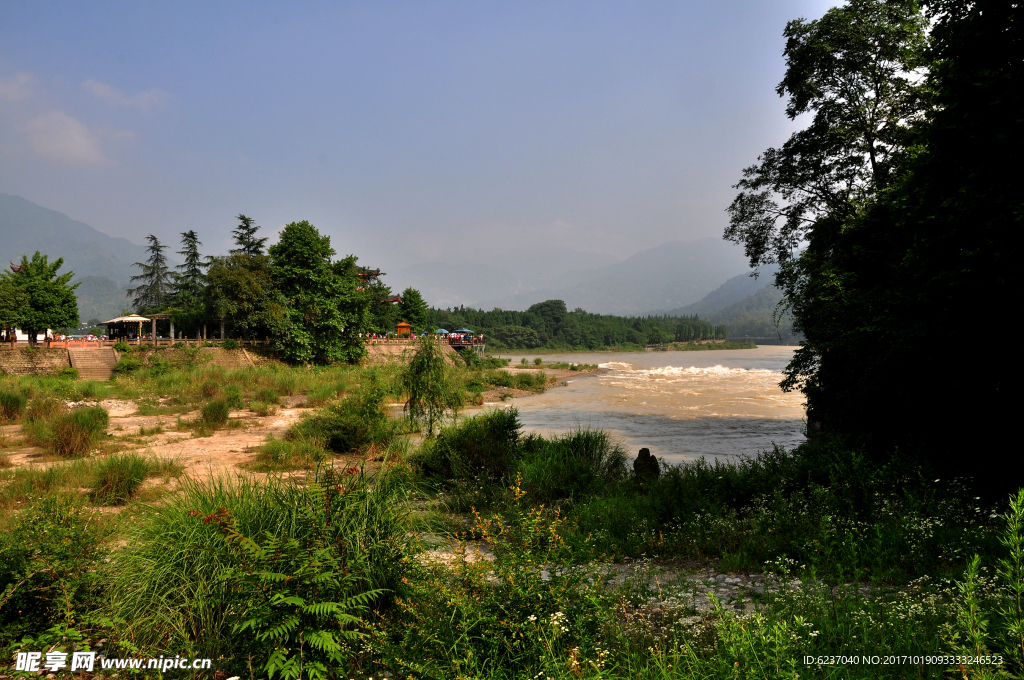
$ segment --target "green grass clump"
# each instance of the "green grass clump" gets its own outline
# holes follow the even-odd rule
[[[104,408],[98,407],[79,408],[54,418],[49,424],[49,437],[45,444],[54,453],[63,457],[73,457],[86,455],[105,435],[109,422],[109,414]]]
[[[279,395],[274,390],[267,388],[261,388],[256,391],[254,398],[256,400],[268,404],[278,404],[280,400]]]
[[[67,365],[58,372],[56,377],[67,380],[78,380],[79,376],[79,371],[73,367]]]
[[[31,401],[27,409],[26,418],[31,423],[39,421],[46,421],[66,412],[66,407],[62,400],[51,397],[37,397]]]
[[[517,409],[496,409],[462,421],[450,427],[443,428],[436,438],[426,440],[418,452],[411,455],[410,463],[426,476],[441,480],[465,480],[481,478],[493,482],[506,478],[516,469],[522,456],[520,444],[520,426]]]
[[[124,376],[131,375],[142,369],[143,364],[140,360],[130,356],[123,356],[112,369],[115,376]]]
[[[136,497],[139,489],[153,468],[151,461],[137,454],[128,453],[106,457],[97,464],[95,477],[91,486],[91,497],[94,502],[104,505],[122,505]]]
[[[280,439],[271,436],[260,446],[259,451],[254,461],[248,465],[249,469],[259,472],[263,472],[298,469],[315,467],[326,459],[327,453],[322,443],[315,440],[293,439],[294,440]]]
[[[248,406],[249,410],[256,415],[262,417],[266,417],[275,413],[277,409],[276,405],[258,401],[251,401]]]
[[[105,532],[101,524],[92,520],[94,513],[84,508],[78,494],[66,492],[52,492],[23,503],[8,532],[0,532],[0,589],[3,605],[0,609],[0,647],[5,647],[28,636],[36,637],[55,626],[77,619],[81,611],[93,611],[98,607],[102,592],[102,579],[98,574],[105,552],[102,546]]]
[[[27,398],[18,392],[6,390],[0,390],[0,422],[8,422],[17,420],[25,413],[27,404]]]
[[[362,617],[372,608],[384,613],[393,601],[385,595],[398,586],[410,563],[405,557],[404,489],[387,477],[378,477],[371,488],[363,475],[338,473],[328,467],[310,475],[303,486],[273,478],[264,481],[242,478],[204,483],[185,481],[180,492],[146,511],[129,530],[128,543],[109,579],[108,615],[125,622],[123,634],[141,648],[188,651],[189,655],[223,659],[220,668],[230,675],[245,675],[250,662],[263,673],[271,658],[296,665],[296,671],[314,661],[345,669],[357,648],[346,631],[366,631]],[[306,648],[302,641],[315,633],[338,644]]]
[[[219,395],[222,389],[220,383],[212,380],[206,380],[200,386],[200,393],[203,399],[211,399]]]
[[[530,491],[531,497],[543,501],[573,498],[585,498],[627,477],[626,454],[622,446],[613,440],[606,431],[586,428],[578,428],[573,431],[546,441],[539,438],[527,439],[523,461],[519,467],[522,477],[522,486]]]
[[[222,399],[217,399],[204,404],[201,410],[201,420],[204,425],[211,427],[215,429],[224,426],[228,421],[230,413],[230,408],[226,400]]]

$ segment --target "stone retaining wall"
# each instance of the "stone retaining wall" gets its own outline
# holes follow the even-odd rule
[[[24,347],[13,348],[0,348],[0,373],[18,375],[52,375],[58,372],[63,368],[71,365],[67,349],[47,348],[43,347],[35,349]]]

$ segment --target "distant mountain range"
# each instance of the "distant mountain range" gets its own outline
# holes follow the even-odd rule
[[[82,222],[72,219],[62,213],[44,208],[21,197],[0,193],[0,263],[18,263],[23,255],[31,256],[37,250],[49,256],[51,261],[63,256],[65,263],[61,271],[75,271],[75,280],[81,282],[78,292],[79,311],[82,321],[94,319],[104,320],[118,315],[127,302],[124,289],[137,271],[132,265],[146,258],[145,247],[122,238],[111,237]]]
[[[552,299],[563,299],[569,309],[581,308],[591,312],[621,315],[638,315],[653,308],[674,308],[699,301],[727,280],[747,270],[748,266],[741,249],[718,238],[705,238],[692,241],[675,241],[635,254],[620,262],[596,268],[568,271],[534,289],[497,296],[482,297],[471,306],[478,309],[500,308],[522,310],[537,302]]]
[[[774,324],[773,316],[782,298],[782,293],[772,283],[776,270],[772,268],[762,269],[757,279],[745,274],[733,277],[697,302],[683,307],[666,310],[655,310],[651,314],[667,314],[671,316],[698,315],[714,323],[728,326],[730,337],[751,337],[777,339],[788,344],[795,344],[800,338],[799,334],[794,333],[792,316],[787,312],[780,317],[778,326]]]
[[[641,315],[646,313],[697,314],[716,323],[727,323],[731,335],[769,336],[778,334],[769,321],[781,294],[770,284],[775,271],[766,269],[757,280],[749,276],[747,263],[741,249],[718,238],[707,238],[691,241],[675,241],[641,252],[617,263],[611,256],[574,252],[539,252],[529,271],[515,274],[489,264],[446,265],[434,263],[415,266],[394,277],[397,291],[408,285],[420,289],[428,303],[442,308],[448,299],[464,298],[468,291],[477,296],[476,309],[525,309],[538,301],[564,299],[569,309],[581,308],[591,312],[622,315]],[[145,247],[123,238],[111,237],[86,224],[17,196],[0,193],[0,263],[15,262],[37,250],[53,259],[64,257],[64,271],[72,270],[81,284],[77,291],[81,321],[116,317],[128,304],[124,290],[137,270],[132,264],[146,259]],[[792,323],[786,319],[783,326],[785,336]]]

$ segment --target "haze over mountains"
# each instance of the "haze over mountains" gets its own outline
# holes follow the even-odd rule
[[[77,291],[82,322],[92,318],[103,320],[116,316],[127,304],[124,288],[128,286],[131,276],[139,272],[132,264],[146,259],[145,247],[123,238],[111,237],[82,222],[73,219],[62,213],[45,208],[18,196],[0,193],[0,262],[6,267],[8,262],[19,263],[23,254],[31,257],[36,250],[49,256],[51,262],[61,256],[65,261],[61,271],[74,271],[81,284]]]
[[[464,304],[481,309],[525,309],[536,302],[562,298],[569,307],[605,314],[638,315],[649,313],[699,314],[717,323],[735,323],[757,319],[758,332],[747,335],[768,335],[763,323],[779,299],[778,291],[768,285],[774,272],[765,270],[759,279],[752,279],[740,248],[720,239],[708,238],[691,241],[677,241],[637,253],[617,263],[612,257],[570,250],[546,251],[540,248],[530,267],[509,271],[489,262],[424,264],[400,270],[385,279],[396,291],[410,285],[420,290],[430,305],[442,307]],[[81,320],[115,317],[128,304],[124,290],[137,270],[132,264],[146,259],[145,247],[122,238],[113,238],[84,223],[16,196],[0,193],[0,261],[18,262],[24,253],[30,256],[36,249],[52,258],[65,257],[64,271],[73,270],[82,284],[78,289]]]

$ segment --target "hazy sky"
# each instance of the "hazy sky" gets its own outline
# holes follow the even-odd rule
[[[738,175],[764,148],[781,143],[793,128],[774,89],[783,72],[781,31],[790,18],[818,18],[832,2],[777,0],[678,2],[395,2],[331,3],[123,2],[80,3],[0,0],[0,192],[16,194],[138,243],[149,232],[177,245],[177,232],[196,228],[209,251],[225,251],[235,214],[243,211],[269,230],[305,218],[330,235],[337,250],[387,270],[427,261],[457,262],[462,257],[500,257],[506,267],[536,251],[621,258],[665,242],[720,235]]]

